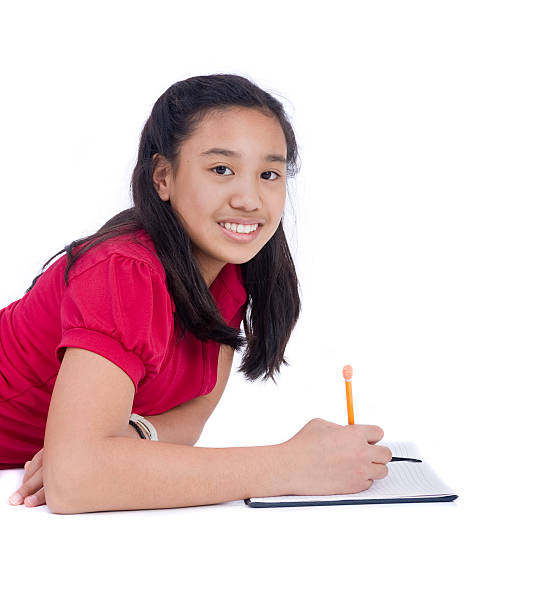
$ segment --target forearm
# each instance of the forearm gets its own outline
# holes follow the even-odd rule
[[[69,465],[62,479],[59,474],[55,478],[60,490],[53,492],[49,487],[47,457],[45,457],[45,484],[46,502],[52,512],[66,514],[101,511],[170,508],[213,504],[253,497],[288,495],[292,487],[290,481],[293,469],[286,444],[250,447],[205,448],[123,437],[109,437],[97,442],[93,452]]]

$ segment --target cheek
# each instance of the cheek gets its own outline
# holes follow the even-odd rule
[[[281,198],[277,198],[273,204],[271,208],[271,215],[276,226],[278,225],[283,215],[285,206],[285,195]]]
[[[261,195],[262,198],[265,205],[270,208],[272,212],[283,208],[287,194],[286,189],[286,185],[283,181],[278,184],[265,184],[265,189]]]
[[[209,206],[210,198],[206,190],[196,190],[192,192],[189,192],[186,197],[181,200],[179,207],[181,213],[188,225],[195,226],[198,230],[204,225],[211,212],[211,207]]]
[[[275,211],[273,216],[271,222],[270,226],[266,227],[267,233],[265,237],[266,238],[265,242],[271,239],[276,232],[280,224],[281,220],[281,215],[279,216],[277,211]]]

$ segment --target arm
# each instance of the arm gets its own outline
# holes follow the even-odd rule
[[[64,514],[100,511],[183,507],[218,503],[250,497],[287,495],[291,490],[290,479],[293,474],[293,468],[286,443],[267,446],[223,448],[205,448],[127,438],[121,435],[127,425],[134,395],[134,385],[125,372],[104,357],[83,349],[67,348],[54,388],[46,427],[43,460],[43,472],[46,501],[52,512]]]
[[[213,412],[225,389],[231,370],[233,358],[233,349],[227,345],[221,345],[219,355],[216,385],[210,393],[193,399],[158,415],[146,416],[154,425],[158,433],[159,441],[192,446],[196,443],[199,438],[207,420]],[[137,432],[131,425],[127,425],[127,437],[138,438]]]

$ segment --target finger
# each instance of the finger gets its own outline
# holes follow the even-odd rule
[[[43,505],[46,503],[45,496],[44,488],[43,487],[33,495],[25,497],[24,503],[26,506],[31,507]]]
[[[360,429],[363,433],[369,444],[373,444],[381,440],[384,435],[384,431],[379,426],[373,425],[353,425],[349,427],[354,427]]]
[[[25,471],[23,475],[23,481],[21,482],[24,482],[30,478],[35,472],[36,471],[32,469],[30,460],[29,462],[28,460],[26,464],[25,462],[25,468],[24,466]]]
[[[373,456],[372,460],[374,463],[385,464],[391,461],[392,457],[392,453],[391,449],[385,446],[373,445],[372,448]]]
[[[31,460],[26,462],[24,467],[25,471],[23,481],[24,482],[31,476],[35,473],[38,468],[42,466],[43,448],[37,452]]]
[[[372,463],[371,466],[370,475],[372,479],[381,479],[385,478],[388,474],[388,467],[385,465],[377,463]]]
[[[24,499],[26,497],[34,494],[38,491],[43,487],[42,468],[41,466],[27,481],[23,483],[19,489],[10,497],[10,501],[15,496],[18,494],[23,498],[17,503],[12,505],[19,505]]]

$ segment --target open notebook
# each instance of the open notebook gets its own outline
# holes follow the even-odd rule
[[[443,502],[455,500],[458,496],[446,485],[442,482],[428,464],[423,462],[396,461],[388,463],[388,475],[382,479],[374,480],[370,488],[362,492],[342,495],[312,495],[306,496],[292,495],[275,497],[249,498],[243,501],[250,506],[258,508],[262,507],[330,505],[384,503],[425,502]],[[380,442],[391,449],[393,457],[408,457],[418,459],[423,459],[421,455],[416,445],[410,442]]]

